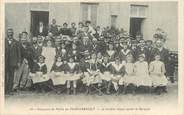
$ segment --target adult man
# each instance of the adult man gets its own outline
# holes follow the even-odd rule
[[[58,25],[56,24],[56,20],[54,19],[52,19],[52,23],[49,28],[49,32],[51,32],[53,36],[57,36],[59,34],[58,31]]]
[[[33,51],[28,42],[28,37],[27,39],[28,33],[26,32],[22,32],[22,36],[20,40],[20,44],[21,58],[21,64],[19,68],[17,69],[16,74],[14,80],[14,89],[24,89],[24,88],[28,87],[28,83],[29,69],[32,65],[33,61]]]
[[[15,70],[19,67],[20,67],[21,57],[20,49],[20,45],[19,45],[18,41],[15,40],[13,34],[14,36],[14,32],[12,28],[9,28],[7,31],[7,38],[5,40],[5,94],[12,94],[13,90],[13,86],[14,74]]]
[[[76,29],[76,25],[73,21],[73,23],[71,23],[71,28],[70,29],[72,36],[72,37],[76,36],[76,32],[77,28]]]

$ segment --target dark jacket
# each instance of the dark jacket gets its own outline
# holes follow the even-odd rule
[[[5,38],[5,63],[6,67],[12,66],[10,67],[16,67],[18,63],[21,63],[21,56],[20,45],[14,38],[11,43],[10,45],[7,38],[6,40]]]

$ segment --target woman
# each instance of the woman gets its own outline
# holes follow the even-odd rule
[[[47,42],[46,40],[46,45],[47,46],[43,47],[42,51],[42,55],[46,58],[45,61],[46,66],[47,64],[47,69],[49,73],[54,62],[56,54],[56,51],[54,47],[52,47],[52,42],[53,41],[49,40]]]

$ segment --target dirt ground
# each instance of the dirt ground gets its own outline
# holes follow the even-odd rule
[[[138,94],[134,95],[130,94],[121,94],[117,96],[114,94],[108,95],[104,95],[100,96],[96,94],[90,95],[86,95],[83,93],[79,93],[76,95],[68,95],[64,93],[65,94],[58,94],[51,92],[43,93],[39,93],[27,91],[22,91],[13,95],[5,97],[5,103],[6,107],[13,107],[16,105],[22,105],[31,106],[38,105],[36,106],[47,105],[52,105],[63,106],[67,105],[76,106],[83,104],[82,105],[107,105],[105,106],[112,105],[116,105],[120,106],[129,105],[138,105],[147,103],[145,104],[148,105],[157,105],[159,104],[164,106],[165,104],[174,106],[173,105],[177,104],[178,94],[178,87],[177,83],[171,84],[171,82],[168,86],[168,92],[160,95],[146,93],[142,94]]]

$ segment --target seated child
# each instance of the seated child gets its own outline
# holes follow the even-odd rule
[[[41,55],[42,56],[39,56],[38,64],[37,62],[34,66],[34,70],[33,70],[31,74],[30,72],[30,77],[32,78],[33,84],[36,84],[37,88],[36,86],[37,91],[42,92],[44,92],[47,85],[48,80],[50,79],[47,74],[47,67],[44,61],[45,59],[45,57]]]
[[[130,87],[133,94],[135,93],[135,89],[137,84],[137,79],[136,81],[137,77],[135,75],[134,69],[133,56],[130,54],[126,56],[125,72],[124,80],[124,93],[128,92],[127,91],[127,87]],[[120,85],[122,85],[123,83],[120,82]]]
[[[155,60],[150,63],[150,67],[149,69],[150,75],[152,79],[152,83],[155,88],[155,92],[158,94],[161,94],[165,89],[166,91],[166,88],[168,81],[165,75],[165,71],[166,72],[164,63],[161,61],[160,60],[160,55],[158,54],[155,55]]]
[[[64,76],[64,65],[62,61],[61,56],[57,56],[55,61],[51,69],[51,71],[50,75],[52,79],[54,85],[61,85],[65,84],[65,79],[63,78]]]
[[[89,60],[89,66],[87,68],[87,72],[88,72],[83,79],[83,83],[86,84],[86,94],[89,94],[90,92],[90,88],[92,84],[98,84],[98,87],[100,87],[102,82],[100,77],[100,73],[99,66],[96,61],[96,55],[95,53],[91,55],[91,60]],[[99,90],[99,95],[101,95],[101,93]]]
[[[71,85],[72,83],[73,85],[73,94],[76,95],[77,81],[80,77],[79,73],[78,75],[79,69],[78,63],[77,65],[74,61],[74,56],[70,56],[69,58],[69,62],[65,65],[65,71],[67,78],[67,94],[70,94],[71,90],[72,90]]]
[[[112,76],[112,78],[111,79],[114,86],[114,88],[116,92],[116,94],[119,94],[119,90],[120,92],[119,87],[119,81],[124,79],[123,78],[123,77],[125,73],[125,70],[124,63],[121,63],[121,59],[118,57],[116,57],[115,62],[112,62],[111,67],[111,71],[110,69]]]
[[[135,70],[135,74],[137,78],[136,81],[137,79],[137,85],[139,88],[140,89],[144,91],[144,92],[149,90],[149,89],[152,85],[151,79],[149,75],[148,66],[148,64],[145,60],[145,56],[144,54],[140,54],[139,56],[139,60],[135,63],[134,70]]]
[[[106,92],[108,94],[110,94],[111,78],[110,69],[111,63],[109,63],[109,62],[108,58],[109,60],[108,56],[105,56],[103,59],[103,60],[100,67],[100,73],[101,71],[100,75],[101,79],[107,82],[108,84],[108,86]]]

